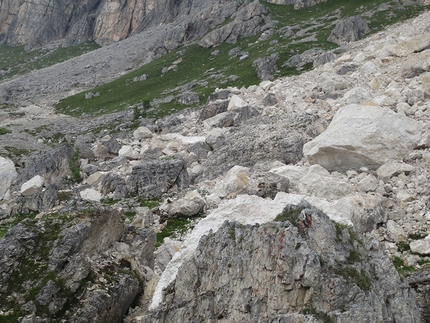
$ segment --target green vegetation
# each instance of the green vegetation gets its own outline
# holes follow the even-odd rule
[[[4,128],[0,127],[0,135],[4,135],[12,132],[11,130]]]
[[[192,220],[199,216],[193,217],[180,217],[172,218],[168,219],[165,227],[161,231],[157,233],[156,238],[156,242],[155,247],[158,248],[164,242],[164,238],[169,237],[176,238],[182,236],[194,227]]]
[[[18,214],[15,216],[11,218],[5,219],[8,221],[2,221],[2,223],[0,225],[0,238],[3,238],[7,231],[12,227],[16,225],[22,221],[27,218],[32,219],[35,217],[36,213],[31,213],[29,214]]]
[[[281,213],[275,217],[274,221],[279,221],[283,222],[288,221],[292,223],[294,225],[296,225],[296,222],[302,210],[303,209],[297,208],[297,209],[292,207],[290,208],[286,207]]]
[[[161,202],[161,200],[160,199],[148,200],[141,197],[138,197],[138,201],[141,207],[147,207],[151,209],[151,210],[159,206]]]
[[[326,50],[337,48],[335,44],[326,41],[333,27],[332,22],[337,19],[334,11],[338,10],[341,17],[355,15],[372,10],[374,15],[366,18],[370,23],[373,32],[380,30],[385,26],[416,15],[425,10],[425,6],[413,6],[401,7],[393,1],[373,0],[354,1],[330,0],[312,7],[296,11],[292,6],[278,5],[262,1],[271,11],[274,19],[278,21],[275,34],[264,40],[259,40],[259,35],[247,38],[240,38],[236,44],[222,44],[214,48],[219,51],[219,55],[212,55],[213,49],[206,49],[194,44],[174,50],[163,57],[144,66],[107,84],[99,86],[90,91],[94,93],[101,92],[100,96],[85,100],[85,93],[76,94],[61,101],[57,106],[57,111],[74,116],[80,116],[84,114],[97,115],[123,110],[131,106],[133,107],[135,120],[141,117],[159,118],[188,107],[196,107],[202,104],[217,87],[235,86],[240,87],[260,83],[252,64],[255,59],[268,56],[276,51],[279,55],[277,69],[274,73],[275,77],[293,75],[312,68],[312,62],[298,69],[283,64],[291,57],[312,48],[320,48]],[[182,86],[194,81],[192,91],[198,95],[201,102],[189,105],[181,104],[177,98],[182,92]],[[310,27],[308,32],[294,38],[284,36],[287,25],[295,32]],[[248,54],[248,58],[241,60],[237,56],[228,54],[230,50],[237,47]],[[389,3],[393,6],[387,11],[376,11],[381,3]],[[146,80],[136,82],[132,80],[144,74],[149,75]],[[319,27],[311,28],[314,23],[320,23]],[[170,68],[164,75],[162,72],[163,68]],[[314,35],[314,40],[308,37]],[[309,23],[312,18],[313,23]]]
[[[12,47],[4,45],[0,45],[0,70],[6,71],[4,75],[0,75],[0,81],[6,78],[19,74],[23,74],[35,70],[50,66],[67,60],[71,58],[76,57],[100,47],[93,41],[89,41],[76,46],[66,48],[60,47],[54,50],[44,50],[40,49],[32,51],[26,51],[23,46]]]
[[[81,181],[82,177],[81,179],[79,160],[80,154],[79,149],[76,149],[72,155],[70,162],[69,167],[71,174],[71,175],[70,179],[72,183],[76,183]]]
[[[404,260],[401,258],[396,256],[392,258],[392,261],[394,266],[398,272],[398,273],[403,275],[408,273],[409,272],[415,271],[415,268],[411,266],[408,266],[404,265]]]
[[[408,237],[413,240],[420,240],[425,238],[428,234],[426,233],[411,233],[413,234],[409,234]]]
[[[354,245],[354,241],[358,242],[360,245],[364,245],[362,240],[358,238],[357,234],[352,226],[347,225],[332,221],[335,227],[336,233],[336,240],[337,242],[341,242],[343,241],[344,231],[345,229],[348,233],[349,237],[349,242],[353,247]]]
[[[123,212],[124,216],[125,216],[130,220],[132,220],[136,214],[136,212],[134,211],[125,211]]]
[[[342,276],[348,281],[355,283],[358,287],[365,291],[369,291],[371,287],[372,283],[371,279],[366,273],[364,270],[358,270],[353,267],[345,266],[347,267],[340,268],[335,271],[338,274]]]
[[[4,148],[9,152],[8,157],[19,157],[27,155],[31,153],[33,151],[25,149],[21,149],[9,146],[5,146]]]
[[[111,198],[107,197],[109,198],[105,198],[101,200],[101,203],[105,205],[114,205],[120,201],[120,200],[115,199]]]
[[[307,315],[311,315],[316,318],[320,320],[324,323],[333,323],[334,321],[334,319],[328,314],[324,312],[318,311],[316,309],[312,308],[306,308],[301,311],[301,314]]]
[[[351,250],[350,253],[350,254],[347,258],[348,262],[352,263],[359,262],[361,259],[361,255],[359,251],[355,250]]]
[[[247,304],[245,304],[245,313],[251,313],[252,307],[251,303],[251,299],[249,299]]]
[[[401,252],[410,250],[410,247],[408,243],[404,242],[397,242],[396,245]]]

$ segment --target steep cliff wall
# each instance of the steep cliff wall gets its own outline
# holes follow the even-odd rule
[[[187,30],[191,39],[195,36],[200,36],[232,14],[240,4],[223,0],[197,1],[155,0],[138,1],[134,0],[119,1],[105,0],[75,0],[71,1],[59,0],[38,0],[34,1],[22,0],[5,0],[0,2],[0,43],[5,43],[9,45],[26,45],[26,49],[36,48],[52,41],[63,39],[66,46],[71,46],[92,38],[102,45],[106,45],[116,41],[122,40],[137,32],[145,30],[151,27],[176,21],[191,24]]]

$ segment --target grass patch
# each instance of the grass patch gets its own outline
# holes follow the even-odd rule
[[[336,270],[336,273],[342,276],[348,281],[355,283],[358,287],[365,291],[369,291],[371,287],[372,283],[371,278],[366,274],[364,270],[358,270],[352,267],[347,266]]]
[[[143,207],[147,207],[152,210],[153,209],[157,208],[161,203],[161,200],[158,199],[150,200],[145,199],[139,196],[138,199],[138,203]]]
[[[133,220],[134,216],[135,218],[136,212],[134,211],[125,211],[123,212],[124,216],[126,216],[129,220]]]
[[[101,203],[105,205],[112,205],[110,206],[114,205],[120,201],[121,200],[111,198],[107,197],[109,198],[105,198],[101,200]]]
[[[1,127],[0,128],[0,135],[4,135],[12,132],[11,130]]]
[[[413,234],[409,234],[408,237],[413,240],[420,240],[425,238],[428,234],[424,233],[411,233]]]
[[[88,41],[84,43],[76,46],[66,48],[60,47],[54,50],[36,49],[38,50],[28,51],[24,50],[24,46],[20,46],[12,47],[13,46],[0,45],[0,70],[4,70],[0,77],[0,81],[18,74],[23,74],[35,70],[50,66],[67,60],[71,58],[76,57],[100,47],[93,41]]]
[[[397,243],[396,244],[396,245],[400,251],[409,251],[410,249],[410,247],[408,243],[404,242],[399,242]]]
[[[21,149],[9,146],[5,146],[4,148],[9,152],[9,156],[21,157],[22,156],[29,155],[32,151],[33,150]]]
[[[288,221],[292,223],[294,225],[296,225],[297,220],[302,210],[302,209],[295,206],[288,205],[280,214],[275,217],[274,221],[278,221],[283,222]]]
[[[4,236],[8,230],[12,227],[16,225],[22,221],[27,218],[32,219],[36,216],[37,213],[32,213],[28,214],[18,214],[11,219],[7,219],[7,221],[3,221],[2,225],[1,223],[0,226],[0,238],[4,237]]]
[[[97,87],[89,91],[71,96],[61,101],[55,108],[58,112],[74,116],[107,114],[133,107],[136,120],[140,117],[159,118],[189,107],[199,107],[216,88],[232,86],[242,87],[260,83],[252,63],[255,59],[267,56],[274,52],[278,52],[277,70],[273,71],[275,77],[295,75],[312,68],[312,62],[300,68],[283,66],[284,62],[294,55],[312,48],[320,48],[326,50],[334,49],[338,46],[326,41],[333,27],[333,22],[340,18],[363,13],[370,9],[375,12],[372,17],[365,17],[370,23],[373,32],[379,31],[385,26],[417,15],[427,8],[423,6],[413,6],[401,7],[393,1],[373,0],[354,1],[336,0],[328,0],[313,7],[295,11],[293,6],[277,5],[262,1],[270,10],[274,19],[278,21],[274,35],[264,40],[259,40],[259,35],[246,38],[240,38],[236,44],[221,44],[215,48],[219,51],[219,55],[210,55],[214,48],[205,49],[195,44],[174,50],[163,57],[109,83]],[[191,90],[199,97],[200,102],[187,105],[179,102],[179,96],[182,92],[182,86],[191,82],[195,82]],[[293,37],[282,37],[285,33],[282,28],[289,26],[296,32],[310,26],[310,18],[321,25],[299,36]],[[235,47],[239,47],[248,53],[248,59],[241,60],[235,56],[229,56],[228,52]],[[375,11],[383,3],[389,3],[393,6],[387,11]],[[84,99],[87,92],[100,92],[100,96],[89,99]],[[299,41],[313,34],[317,41]],[[134,80],[144,74],[148,76],[146,80],[134,82]],[[163,74],[163,68],[169,68],[168,72]],[[180,63],[172,64],[179,59],[183,59]],[[228,17],[224,23],[229,23]],[[339,14],[334,14],[337,9]],[[366,9],[360,9],[363,5]]]
[[[352,263],[359,262],[361,259],[361,255],[359,251],[355,250],[351,250],[349,256],[347,258],[348,262]]]
[[[163,230],[162,230],[156,234],[156,242],[155,247],[157,248],[163,244],[164,238],[168,237],[175,238],[182,236],[194,227],[191,221],[197,217],[178,217],[176,218],[171,218],[166,221],[167,223]]]
[[[394,266],[398,272],[398,273],[403,275],[408,273],[411,272],[415,271],[415,268],[411,266],[408,266],[404,265],[404,260],[401,258],[396,256],[392,258],[392,261]]]
[[[70,181],[73,183],[77,183],[81,181],[82,180],[80,172],[80,167],[79,160],[80,154],[79,149],[77,149],[72,154],[69,166],[70,174],[71,172]]]

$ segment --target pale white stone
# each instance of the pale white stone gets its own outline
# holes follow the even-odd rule
[[[259,84],[261,88],[265,91],[267,91],[272,87],[274,83],[270,81],[263,81]]]
[[[208,144],[212,147],[219,141],[224,137],[225,130],[222,128],[215,128],[208,132],[208,133],[205,139],[206,143]]]
[[[374,176],[370,174],[369,174],[359,181],[359,185],[362,191],[367,192],[375,191],[378,186],[378,179]]]
[[[297,189],[297,187],[299,183],[301,178],[307,174],[308,170],[308,168],[303,166],[287,165],[283,165],[271,169],[269,172],[285,177],[289,179],[290,187]]]
[[[377,168],[377,173],[378,177],[384,181],[386,181],[397,175],[401,173],[409,174],[410,172],[414,170],[414,166],[405,163],[393,162],[389,162]]]
[[[409,245],[411,250],[411,252],[423,255],[429,255],[430,253],[430,240],[424,239],[420,239],[422,240],[416,240],[412,241]]]
[[[167,206],[166,211],[171,215],[177,215],[179,214],[187,216],[192,216],[196,215],[202,211],[205,204],[205,201],[197,191],[193,191],[187,193],[183,199],[177,200],[172,203],[164,204]]]
[[[201,142],[205,142],[206,137],[202,136],[184,136],[178,133],[170,133],[159,136],[161,139],[169,141],[178,141],[185,145],[190,145]]]
[[[397,242],[402,242],[406,241],[407,237],[407,235],[403,229],[402,227],[392,220],[388,220],[387,223],[387,232],[392,241]]]
[[[125,145],[119,150],[118,155],[118,156],[122,156],[127,158],[128,159],[137,159],[139,158],[139,154],[132,146],[128,145]]]
[[[138,127],[133,133],[133,137],[138,140],[146,139],[151,138],[152,138],[153,134],[152,133],[147,127],[141,126],[142,127]]]
[[[369,62],[364,63],[361,68],[364,74],[364,75],[368,76],[374,74],[378,72],[378,68],[377,67],[374,63],[369,61]]]
[[[230,100],[228,106],[227,111],[238,112],[240,112],[242,107],[246,106],[246,102],[243,99],[236,95],[233,95]]]
[[[328,175],[324,175],[320,173],[313,173],[310,171],[300,179],[298,186],[298,192],[302,194],[308,195],[331,200],[332,199],[339,199],[346,196],[350,194],[353,190],[352,186],[348,183],[340,179],[336,178],[332,176],[327,171]]]
[[[430,37],[427,32],[419,35],[415,36],[397,44],[389,48],[389,51],[391,55],[399,57],[404,57],[417,51],[420,51],[426,48],[430,47]]]
[[[248,184],[250,179],[250,170],[249,168],[236,165],[229,170],[222,181],[218,184],[216,188],[216,192],[219,196],[224,197],[230,195],[234,195],[239,194],[244,191]]]
[[[400,201],[401,202],[410,202],[416,199],[416,196],[410,193],[405,190],[400,190],[396,195],[396,199]]]
[[[21,185],[21,187],[20,191],[23,196],[30,196],[40,191],[44,184],[44,179],[41,175],[37,175],[33,177],[33,178],[26,182]]]
[[[233,118],[228,118],[228,116],[232,114],[228,112],[223,112],[214,116],[203,121],[203,124],[206,129],[216,128],[221,127],[227,127],[232,126],[234,121]]]
[[[364,166],[374,169],[391,160],[401,159],[416,147],[421,138],[422,124],[416,121],[396,113],[389,109],[374,106],[348,105],[338,110],[325,132],[304,145],[303,152],[310,164],[319,164],[329,170],[345,171],[351,169],[358,169]]]
[[[101,202],[100,201],[102,197],[101,193],[93,189],[86,189],[80,192],[80,194],[81,198],[85,200],[97,202]]]
[[[102,181],[104,177],[105,177],[107,173],[105,172],[99,172],[99,171],[92,174],[86,179],[86,183],[89,185],[93,185],[97,184]]]
[[[17,177],[17,173],[14,164],[11,160],[6,158],[0,157],[0,179],[1,177],[0,184],[0,201],[4,198],[6,193],[9,189],[12,183],[15,179]]]

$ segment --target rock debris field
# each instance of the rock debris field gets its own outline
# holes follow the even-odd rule
[[[127,130],[133,119],[132,110],[89,120],[83,120],[53,114],[49,104],[58,97],[44,92],[44,87],[64,94],[73,78],[64,77],[68,70],[54,66],[25,77],[31,89],[33,82],[40,83],[34,89],[40,96],[29,93],[21,102],[35,100],[18,108],[27,117],[1,120],[0,125],[14,124],[14,132],[3,136],[2,143],[11,143],[18,137],[39,147],[42,152],[37,156],[28,157],[18,169],[8,158],[0,159],[0,215],[3,222],[17,213],[37,212],[37,230],[42,230],[40,222],[51,212],[62,214],[90,205],[97,206],[106,199],[117,201],[108,215],[75,219],[72,226],[63,230],[51,247],[47,266],[65,280],[68,290],[80,290],[74,285],[93,271],[94,286],[104,285],[100,272],[109,264],[127,264],[143,282],[140,290],[130,288],[138,281],[125,276],[113,283],[118,285],[118,313],[126,315],[125,322],[170,322],[174,319],[219,322],[321,322],[328,317],[334,322],[420,322],[429,315],[427,298],[430,256],[430,100],[430,16],[428,12],[410,21],[392,26],[363,40],[351,43],[334,60],[301,75],[264,82],[245,88],[217,89],[202,109],[186,111],[153,122],[142,118],[137,129]],[[166,219],[178,216],[191,217],[194,227],[188,234],[169,238],[154,252],[154,232],[162,231]],[[44,134],[66,129],[62,145],[51,149],[42,138],[31,139],[22,129],[39,120],[51,124]],[[103,289],[81,294],[79,301],[88,303],[71,316],[74,323],[85,318],[100,323],[110,311],[94,314],[89,306],[104,298]],[[45,282],[35,301],[48,306],[52,314],[62,307],[60,291]],[[19,254],[20,242],[14,240],[15,251],[6,249],[14,238],[8,232],[0,243],[0,268],[14,268],[12,257]],[[87,68],[71,68],[86,74],[91,86],[114,75],[103,76],[91,68],[108,64],[100,59]],[[69,166],[77,148],[80,152],[78,170],[82,178],[72,185],[61,180],[71,175]],[[119,132],[84,132],[111,120],[120,120]],[[273,222],[278,214],[298,210],[293,224]],[[162,199],[156,210],[133,204],[138,197],[148,200]],[[25,322],[37,322],[30,303],[25,309]],[[54,87],[39,81],[45,74],[55,75]],[[67,64],[81,64],[98,52],[92,52]],[[117,212],[134,211],[134,217],[126,221]],[[23,235],[26,229],[20,224],[12,229]],[[130,310],[131,300],[140,294],[139,302]],[[124,72],[125,64],[116,66],[115,73]],[[393,264],[397,270],[411,272],[401,279]],[[114,43],[103,52],[107,55],[116,48]],[[5,85],[15,86],[22,80],[18,78]],[[67,240],[73,230],[76,241]]]

